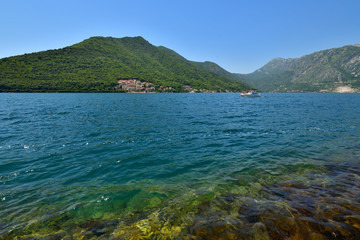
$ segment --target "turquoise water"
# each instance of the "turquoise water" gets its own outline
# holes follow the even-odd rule
[[[263,94],[262,98],[248,99],[236,94],[10,94],[0,94],[0,238],[73,239],[307,239],[360,239],[360,94]]]

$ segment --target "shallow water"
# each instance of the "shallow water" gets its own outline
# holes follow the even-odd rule
[[[59,239],[301,239],[360,239],[360,94],[264,94],[262,98],[251,99],[241,98],[239,94],[18,94],[0,94],[0,237],[6,239],[18,238]]]

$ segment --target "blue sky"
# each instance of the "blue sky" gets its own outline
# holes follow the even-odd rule
[[[207,1],[199,0],[116,0],[0,0],[0,58],[39,51],[60,48],[74,44],[92,36],[110,36],[114,37],[135,36],[142,36],[155,46],[162,45],[174,50],[190,60],[215,62],[230,72],[249,73],[261,67],[275,57],[291,58],[298,57],[317,51],[352,44],[360,44],[360,0],[352,0],[236,0]]]

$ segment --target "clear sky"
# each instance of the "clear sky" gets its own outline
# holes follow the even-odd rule
[[[298,57],[317,51],[352,44],[360,44],[360,0],[221,0],[217,1],[207,0],[0,0],[0,58],[44,50],[61,48],[74,44],[92,36],[110,36],[114,37],[141,36],[156,46],[162,45],[174,50],[189,60],[215,62],[230,72],[239,73],[249,73],[261,67],[275,57],[291,58]]]

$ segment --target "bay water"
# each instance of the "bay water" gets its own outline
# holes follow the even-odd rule
[[[242,98],[238,93],[192,94],[28,93],[1,93],[0,101],[0,238],[11,239],[236,239],[360,239],[360,94],[268,93],[259,98]]]

